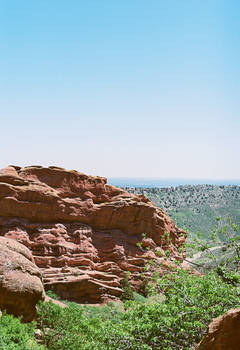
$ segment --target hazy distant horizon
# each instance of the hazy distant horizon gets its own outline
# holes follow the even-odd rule
[[[162,178],[140,177],[136,178],[132,177],[110,177],[107,179],[107,183],[119,187],[144,187],[148,188],[159,187],[174,187],[184,185],[219,185],[217,186],[226,185],[240,185],[240,179],[196,179],[178,178],[180,179],[174,178]]]

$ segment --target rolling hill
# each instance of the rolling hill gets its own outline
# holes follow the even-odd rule
[[[231,217],[234,223],[240,226],[240,186],[232,185],[228,186],[206,185],[185,185],[181,186],[164,188],[127,188],[128,191],[132,193],[143,194],[151,200],[156,205],[164,210],[174,221],[179,228],[186,228],[192,236],[197,232],[202,232],[203,237],[207,238],[215,222],[216,217],[220,216],[224,218]]]

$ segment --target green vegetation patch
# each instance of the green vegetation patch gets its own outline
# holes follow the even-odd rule
[[[26,324],[22,324],[20,320],[4,313],[0,318],[0,349],[3,350],[42,350],[46,348],[36,343],[34,337],[34,330],[36,326],[36,323]]]
[[[88,307],[71,304],[68,308],[62,309],[52,303],[40,304],[38,310],[39,323],[42,333],[42,339],[48,350],[90,350],[94,349],[109,350],[176,350],[190,350],[196,343],[200,341],[205,332],[210,321],[230,309],[240,306],[239,288],[224,282],[220,277],[213,273],[202,276],[191,275],[184,271],[179,271],[159,279],[156,283],[156,290],[166,296],[159,302],[157,298],[148,304],[148,298],[139,298],[142,300],[131,300],[124,303],[124,312],[116,309],[114,303],[104,307]]]
[[[126,188],[130,193],[143,194],[147,197],[157,206],[163,209],[173,220],[178,227],[187,229],[192,237],[198,231],[202,232],[204,238],[208,238],[210,228],[214,225],[216,217],[220,216],[225,217],[231,216],[234,222],[238,225],[240,225],[240,186],[230,185],[232,186],[202,185],[184,185],[186,186],[181,186],[166,188]]]

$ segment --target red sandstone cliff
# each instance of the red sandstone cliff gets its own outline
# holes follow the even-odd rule
[[[0,171],[0,235],[18,240],[32,251],[36,264],[42,270],[45,288],[54,290],[64,298],[81,302],[101,302],[110,297],[117,298],[121,295],[120,280],[124,271],[131,271],[131,283],[136,286],[139,281],[139,271],[147,277],[150,273],[146,269],[147,262],[152,259],[158,264],[162,264],[162,269],[167,268],[171,262],[171,258],[178,257],[177,249],[185,240],[184,235],[164,213],[145,197],[130,194],[123,190],[107,184],[106,178],[89,176],[73,170],[69,171],[56,167],[44,168],[40,166],[34,166],[23,168],[15,166],[10,166]],[[171,252],[168,260],[163,256],[167,248]],[[168,237],[165,232],[170,232]]]

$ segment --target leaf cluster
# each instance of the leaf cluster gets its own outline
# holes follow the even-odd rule
[[[36,325],[33,323],[29,324],[25,324],[21,323],[21,319],[12,317],[4,312],[0,318],[0,350],[39,350],[44,349],[42,345],[37,344],[34,338],[34,329]]]

